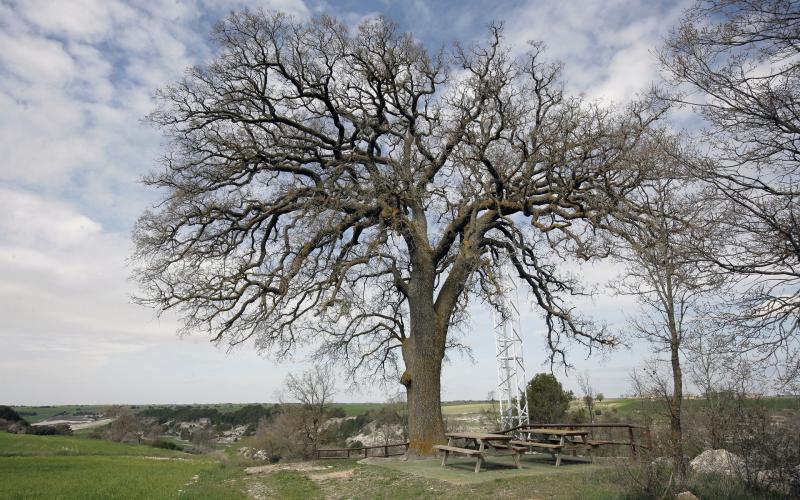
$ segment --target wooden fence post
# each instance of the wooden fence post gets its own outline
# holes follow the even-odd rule
[[[635,436],[634,431],[632,426],[628,426],[628,433],[630,442],[631,458],[634,459],[636,458],[636,453]]]

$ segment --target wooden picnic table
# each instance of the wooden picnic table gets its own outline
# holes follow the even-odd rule
[[[530,448],[537,448],[544,449],[554,457],[556,467],[560,466],[561,460],[561,450],[566,446],[570,445],[574,447],[581,446],[589,450],[592,450],[586,438],[589,434],[588,431],[568,429],[550,428],[531,428],[523,430],[523,434],[533,434],[545,436],[546,441],[542,441],[529,439],[522,441],[512,440],[510,444],[516,446],[524,446]],[[558,443],[550,442],[553,435]]]
[[[584,439],[590,453],[594,455],[594,449],[604,446],[629,446],[631,458],[635,458],[639,448],[652,449],[652,441],[649,428],[629,423],[592,423],[586,424],[564,423],[535,423],[531,424],[524,424],[502,431],[503,434],[526,435],[530,429],[581,429],[590,432]],[[598,430],[604,431],[621,429],[627,431],[627,440],[617,437],[607,436],[598,439],[594,437],[593,431]],[[644,442],[636,440],[636,430],[640,431],[644,438]]]
[[[436,445],[435,448],[443,452],[444,454],[441,466],[446,466],[448,457],[450,453],[461,454],[477,458],[475,473],[479,472],[486,456],[506,455],[511,454],[514,456],[514,462],[517,468],[521,468],[520,461],[520,456],[525,448],[510,444],[514,437],[508,435],[476,432],[454,432],[445,434],[448,439],[448,445]],[[472,444],[473,448],[455,446],[456,440],[466,440],[468,444]]]

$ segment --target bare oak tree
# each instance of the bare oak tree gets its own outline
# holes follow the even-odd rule
[[[683,448],[682,416],[684,379],[682,364],[682,352],[689,337],[702,325],[709,296],[719,291],[724,283],[719,274],[698,255],[698,247],[702,247],[702,241],[716,229],[708,224],[711,219],[708,214],[714,207],[707,204],[706,193],[691,179],[681,179],[680,174],[682,168],[677,159],[681,156],[674,140],[663,144],[659,165],[665,172],[671,172],[673,179],[665,175],[643,183],[631,199],[636,199],[635,217],[618,226],[617,234],[622,242],[614,247],[614,256],[625,265],[624,277],[614,285],[618,293],[633,296],[641,308],[638,314],[629,318],[629,326],[634,336],[648,342],[656,355],[666,354],[671,380],[665,380],[654,366],[644,370],[658,395],[664,396],[669,416],[671,448],[676,482],[679,488],[685,485],[686,471]]]
[[[581,399],[586,407],[590,424],[594,423],[595,413],[595,404],[596,402],[595,391],[590,379],[588,372],[578,375],[578,382],[581,392]]]
[[[309,443],[311,450],[317,448],[319,441],[319,436],[326,419],[326,411],[328,406],[332,402],[336,387],[335,379],[330,371],[319,366],[315,366],[299,375],[289,374],[284,384],[286,395],[300,405],[297,411],[290,412],[300,428],[305,442]]]
[[[678,86],[678,92],[668,99],[690,104],[705,118],[709,128],[701,139],[711,147],[712,162],[699,169],[724,202],[725,226],[720,239],[709,243],[705,256],[727,272],[739,277],[742,291],[731,304],[733,308],[726,316],[728,328],[738,334],[737,349],[761,352],[764,357],[796,349],[800,330],[800,63],[800,3],[784,0],[700,0],[689,10],[661,53],[661,60]]]
[[[616,111],[563,94],[557,65],[542,62],[541,45],[534,45],[523,59],[512,59],[502,42],[501,28],[492,26],[485,44],[431,53],[385,19],[366,21],[353,33],[330,17],[298,22],[279,14],[246,12],[231,14],[214,31],[221,50],[211,65],[191,68],[184,79],[158,92],[160,107],[151,116],[172,142],[161,169],[145,182],[162,190],[164,202],[142,216],[135,230],[137,277],[143,288],[142,301],[162,310],[181,310],[186,331],[207,330],[215,340],[238,344],[252,338],[260,349],[287,355],[298,342],[315,342],[323,355],[341,360],[350,369],[399,377],[407,392],[411,453],[430,453],[432,445],[444,439],[440,403],[440,373],[445,352],[456,344],[451,331],[466,319],[469,300],[482,299],[497,305],[499,268],[509,262],[545,316],[552,359],[564,359],[567,338],[589,346],[613,343],[613,338],[572,313],[564,297],[577,289],[577,284],[558,275],[554,255],[592,256],[594,223],[609,218],[642,175],[636,165],[651,124],[662,112],[646,100]]]

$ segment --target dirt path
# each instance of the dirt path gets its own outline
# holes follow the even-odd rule
[[[245,474],[251,477],[245,479],[245,489],[249,497],[255,500],[259,500],[271,498],[275,498],[276,493],[270,486],[259,480],[259,476],[269,475],[281,471],[291,471],[300,473],[317,484],[323,484],[329,481],[333,481],[347,479],[356,475],[357,471],[355,468],[341,470],[337,470],[332,466],[323,466],[308,462],[300,462],[296,463],[277,464],[249,467],[245,468]]]
[[[245,473],[249,475],[266,474],[279,471],[294,471],[304,473],[321,471],[325,471],[331,469],[331,466],[323,466],[315,465],[310,462],[296,462],[298,463],[277,464],[249,467],[245,468]]]
[[[320,482],[332,479],[343,479],[351,477],[355,475],[357,469],[349,469],[345,470],[331,472],[318,474],[312,474],[308,475],[309,478],[317,482]]]

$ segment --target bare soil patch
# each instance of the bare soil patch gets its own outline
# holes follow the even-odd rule
[[[355,475],[357,469],[348,469],[339,471],[317,474],[309,474],[308,477],[314,481],[319,482],[332,479],[342,479],[351,477]]]
[[[259,500],[271,498],[275,498],[274,491],[266,485],[260,482],[254,481],[250,481],[246,483],[246,490],[248,497],[254,499]]]
[[[249,475],[266,474],[278,471],[295,471],[304,473],[322,471],[332,468],[332,466],[322,466],[316,465],[310,462],[300,462],[296,463],[277,464],[249,467],[245,468],[245,473]]]

